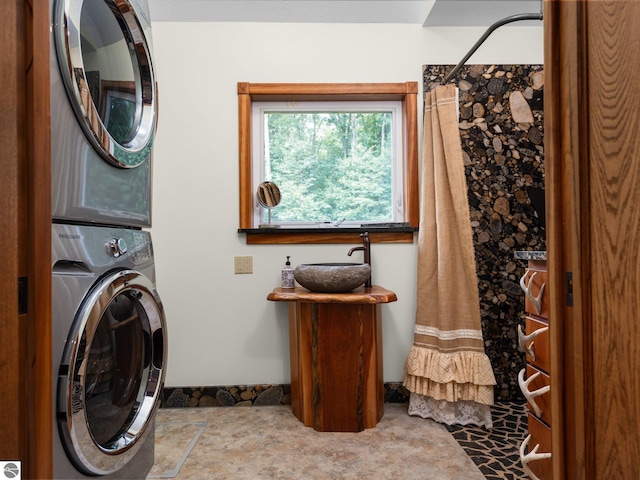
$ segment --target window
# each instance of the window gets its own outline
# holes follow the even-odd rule
[[[291,228],[312,228],[326,225],[357,228],[364,223],[404,223],[416,228],[418,223],[416,103],[417,82],[395,84],[238,84],[240,149],[240,229],[254,229],[267,221],[267,213],[255,200],[255,192],[262,181],[272,181],[279,186],[282,194],[282,204],[271,211],[271,223]],[[277,235],[287,235],[287,228],[282,228]]]
[[[373,223],[404,222],[402,142],[402,102],[254,102],[252,110],[253,175],[252,184],[255,190],[262,181],[272,181],[281,189],[282,203],[271,214],[272,223],[287,227],[315,226],[330,223],[345,226]],[[267,210],[257,205],[254,209],[254,224],[267,222]]]

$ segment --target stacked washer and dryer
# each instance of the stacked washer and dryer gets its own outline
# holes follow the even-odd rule
[[[151,226],[151,156],[157,117],[157,96],[151,49],[151,27],[146,0],[50,0],[51,24],[52,250],[53,340],[54,396],[53,469],[54,479],[76,479],[100,476],[110,479],[145,479],[154,462],[155,416],[164,382],[166,362],[166,328],[163,307],[156,291],[153,249],[149,231],[142,230]]]

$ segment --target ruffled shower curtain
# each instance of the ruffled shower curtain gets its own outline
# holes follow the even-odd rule
[[[479,294],[466,184],[457,115],[457,97],[455,84],[436,87],[426,94],[424,119],[423,162],[421,184],[420,228],[418,237],[417,302],[414,341],[405,365],[404,385],[410,392],[409,414],[430,418],[445,424],[474,424],[491,428],[492,422],[490,407],[493,403],[493,387],[496,382],[489,359],[485,354],[480,321]]]

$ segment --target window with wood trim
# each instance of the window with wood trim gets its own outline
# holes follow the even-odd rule
[[[268,147],[278,145],[280,155],[289,153],[291,140],[302,140],[306,134],[290,136],[286,128],[302,130],[305,122],[328,122],[332,129],[348,129],[350,146],[335,150],[337,156],[328,167],[326,157],[317,165],[312,164],[313,159],[304,158],[304,163],[309,170],[326,168],[339,175],[327,184],[335,197],[341,189],[359,189],[360,193],[346,200],[353,203],[376,203],[376,195],[381,192],[385,197],[379,201],[385,208],[351,209],[330,208],[310,216],[302,215],[290,206],[287,215],[282,211],[277,225],[284,227],[309,228],[318,233],[316,228],[328,223],[330,227],[325,238],[334,238],[340,227],[358,227],[362,224],[379,222],[417,228],[418,222],[417,82],[361,84],[254,84],[242,82],[238,84],[239,118],[239,227],[249,235],[263,223],[264,213],[256,198],[256,192],[260,182],[274,179],[269,168],[276,159]],[[286,170],[296,171],[289,158],[287,168],[278,173],[278,182],[288,187],[281,194],[286,198],[288,191],[296,190],[295,177],[306,179],[299,187],[309,188],[308,176],[300,177],[298,172],[287,177]],[[367,164],[367,158],[390,170],[384,178]],[[268,233],[278,235],[280,243],[297,243],[282,237],[293,233],[288,228]],[[266,124],[274,119],[285,129],[270,128],[270,135],[264,134]],[[358,140],[355,129],[368,129],[367,138]],[[344,168],[356,169],[350,180],[339,172]],[[392,124],[384,122],[395,122],[393,136],[386,136]],[[388,111],[388,118],[383,114],[368,114],[373,111]],[[312,126],[313,133],[327,134],[328,130],[322,131]],[[297,150],[304,153],[305,145],[296,145]],[[304,195],[291,203],[298,205]],[[371,193],[365,188],[368,181],[371,185]],[[290,138],[274,138],[274,134]],[[368,135],[379,135],[374,140]],[[344,112],[357,112],[346,116]],[[338,181],[345,183],[337,188]],[[359,181],[360,176],[369,180]],[[324,194],[318,191],[318,199]],[[292,114],[289,118],[282,114]]]

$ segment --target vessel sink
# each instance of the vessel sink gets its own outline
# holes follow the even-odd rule
[[[294,271],[295,280],[302,286],[313,292],[326,293],[344,293],[349,292],[363,284],[368,280],[371,274],[371,268],[369,264],[365,263],[319,263],[315,264],[301,264],[296,267]]]

